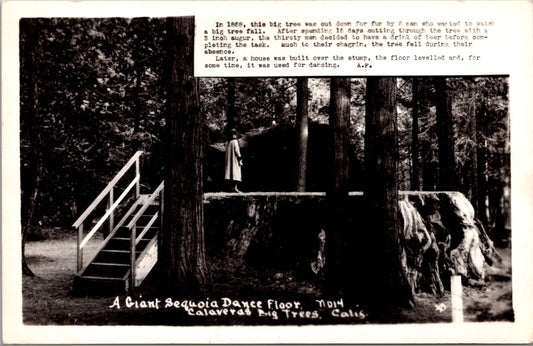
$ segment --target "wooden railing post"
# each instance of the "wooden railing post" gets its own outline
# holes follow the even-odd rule
[[[114,208],[109,216],[109,220],[108,224],[109,234],[111,234],[114,228]],[[109,191],[108,206],[108,210],[111,208],[114,202],[114,188],[113,188]]]
[[[138,156],[135,163],[136,169],[136,176],[140,176],[140,161]],[[140,194],[140,179],[139,179],[136,184],[136,199],[139,198]]]
[[[164,202],[164,188],[160,191],[159,195],[160,211],[160,233],[159,233],[160,235],[163,229],[163,228]]]
[[[83,224],[82,222],[78,228],[77,241],[77,272],[79,272],[83,266],[83,248],[80,248],[80,244],[83,238]]]
[[[130,290],[133,290],[135,286],[135,273],[136,251],[136,222],[135,222],[131,230],[130,249]]]

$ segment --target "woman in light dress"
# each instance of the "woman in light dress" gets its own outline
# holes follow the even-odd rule
[[[242,180],[242,175],[241,168],[243,164],[240,149],[237,132],[234,130],[230,130],[230,139],[226,145],[225,162],[225,179],[230,187],[230,191],[237,192],[242,192],[238,189],[238,185]]]

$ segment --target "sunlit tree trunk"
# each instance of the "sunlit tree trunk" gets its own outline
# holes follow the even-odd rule
[[[304,192],[306,189],[307,153],[308,133],[308,103],[309,99],[308,94],[308,78],[297,78],[297,102],[296,127],[298,136],[297,151],[297,174],[296,191]]]
[[[411,152],[412,160],[411,183],[411,190],[420,190],[420,182],[419,178],[420,174],[419,161],[419,126],[418,122],[419,114],[419,82],[418,77],[414,77],[412,83],[412,104],[413,102],[412,111],[412,143]]]
[[[192,294],[207,293],[209,284],[209,275],[206,264],[205,255],[202,168],[202,148],[201,135],[202,121],[199,109],[199,100],[198,83],[193,74],[194,17],[167,18],[168,52],[168,108],[167,123],[168,131],[165,164],[164,226],[161,233],[159,257],[161,268],[163,286],[171,292]]]
[[[475,145],[470,154],[471,160],[471,176],[470,180],[471,190],[471,199],[470,199],[475,210],[478,211],[478,171],[477,148],[478,141],[477,124],[476,108],[475,99],[475,94],[472,100],[472,105],[470,111],[471,116],[469,121],[470,127],[470,134],[471,138],[475,141]]]

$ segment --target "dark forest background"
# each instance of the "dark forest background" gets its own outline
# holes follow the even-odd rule
[[[165,20],[157,18],[68,19],[21,20],[20,49],[20,103],[22,219],[29,227],[70,227],[79,212],[83,211],[127,160],[139,149],[147,152],[143,164],[144,184],[152,186],[161,181],[163,172],[162,151],[166,113],[165,39],[166,33]],[[439,144],[437,105],[444,95],[452,117],[448,124],[452,131],[449,139],[455,149],[456,185],[473,204],[479,217],[492,232],[508,228],[510,176],[510,144],[508,102],[508,78],[500,76],[477,77],[406,77],[397,79],[397,100],[399,147],[399,185],[401,190],[439,190]],[[234,127],[243,135],[244,173],[244,191],[294,191],[296,132],[297,78],[201,78],[199,82],[201,111],[203,115],[204,169],[205,191],[219,191],[221,187],[223,156],[221,152],[228,128]],[[310,77],[308,85],[308,111],[310,123],[307,191],[325,191],[323,158],[327,150],[322,142],[329,130],[330,79]],[[361,190],[364,147],[366,78],[351,78],[350,117],[351,188]],[[419,126],[413,129],[413,118]]]

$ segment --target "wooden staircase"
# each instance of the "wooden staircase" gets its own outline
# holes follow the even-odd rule
[[[150,194],[139,194],[139,170],[138,157],[143,153],[138,151],[74,224],[78,231],[78,261],[77,274],[74,279],[74,294],[113,294],[126,292],[140,285],[157,262],[158,233],[162,223],[163,182]],[[87,264],[83,266],[83,250],[90,238],[107,223],[110,233],[99,245],[93,258]],[[97,205],[103,201],[105,196],[109,196],[106,212],[92,228],[84,238],[83,233],[83,225],[89,215],[95,211]],[[113,191],[115,186],[125,173],[137,161],[135,177],[117,200],[113,202]],[[127,203],[126,195],[132,192],[136,184],[134,203],[130,206],[121,205],[125,211],[115,226],[114,219],[121,202]]]

